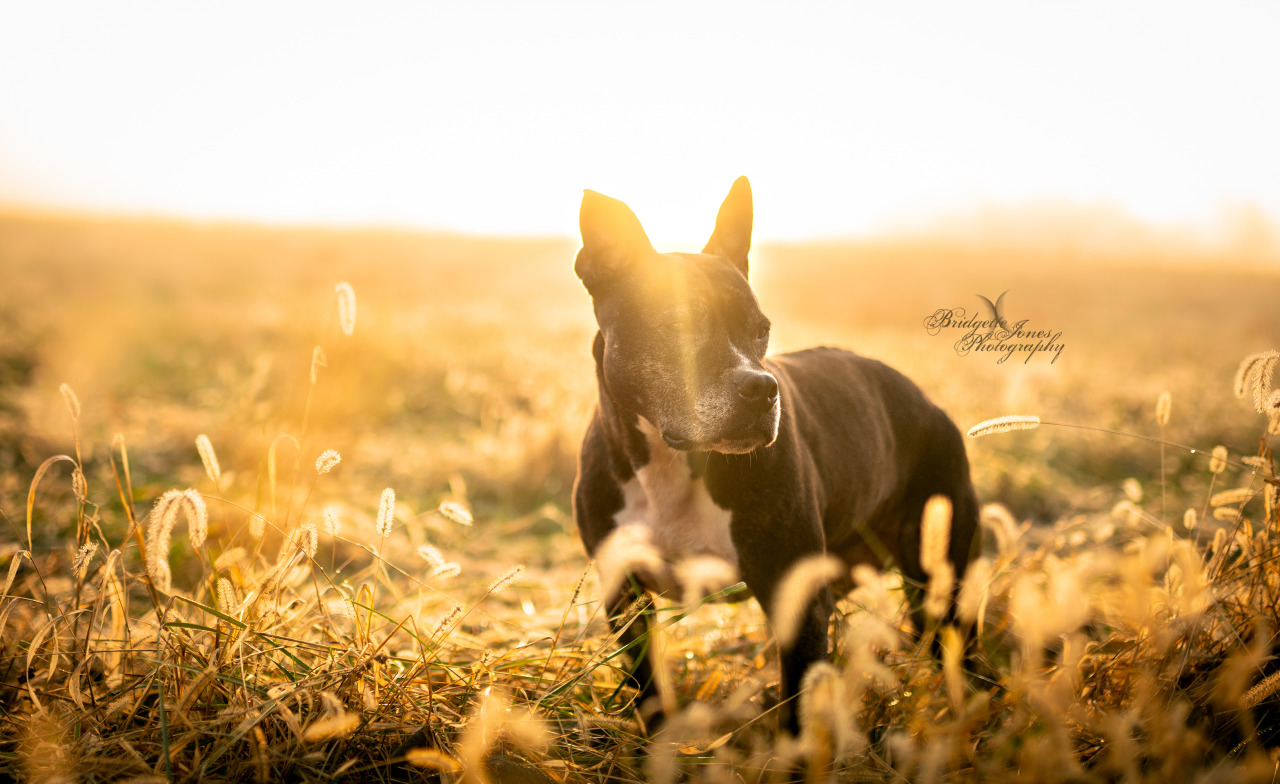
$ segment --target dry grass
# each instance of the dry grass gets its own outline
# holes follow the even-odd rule
[[[761,249],[756,276],[782,348],[821,339],[892,359],[953,412],[963,427],[1003,414],[1034,413],[1046,421],[1034,432],[998,432],[970,442],[981,496],[1008,506],[984,511],[989,545],[959,594],[959,617],[973,627],[968,638],[945,626],[910,635],[898,577],[860,568],[837,621],[834,664],[809,674],[800,739],[777,739],[768,705],[777,678],[774,645],[755,605],[658,606],[660,642],[682,709],[651,743],[643,742],[598,605],[599,589],[566,516],[576,441],[592,399],[589,306],[569,271],[570,244],[7,216],[0,231],[0,322],[0,706],[0,776],[29,780],[665,780],[1158,781],[1273,780],[1280,677],[1272,653],[1280,611],[1280,525],[1268,414],[1269,360],[1254,357],[1231,395],[1238,360],[1272,349],[1280,328],[1272,273],[1119,264],[1044,268],[1011,251],[976,266],[965,248],[915,245]],[[1063,330],[1069,347],[1058,365],[1000,366],[954,355],[920,326],[928,312],[1007,290],[1014,315]],[[1116,430],[1192,445],[1197,450],[1052,425],[1051,421]]]

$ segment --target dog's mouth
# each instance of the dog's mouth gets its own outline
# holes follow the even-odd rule
[[[662,426],[655,425],[652,420],[641,417],[641,429],[653,443],[658,437],[670,449],[687,452],[718,452],[726,454],[744,454],[772,444],[777,438],[781,419],[779,400],[775,397],[766,409],[753,412],[744,412],[717,427],[708,425],[696,418],[686,421],[669,422]]]
[[[776,428],[769,428],[768,431],[747,432],[711,441],[701,441],[682,437],[669,431],[662,431],[661,436],[664,442],[672,449],[689,452],[719,452],[725,454],[745,454],[760,448],[770,446],[776,438]]]
[[[682,451],[699,451],[697,442],[676,436],[666,431],[662,431],[661,437],[668,446],[674,449]]]

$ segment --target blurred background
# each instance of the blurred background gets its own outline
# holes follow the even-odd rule
[[[795,4],[381,3],[374,7],[312,2],[189,4],[10,3],[0,10],[0,513],[17,528],[35,465],[74,447],[59,384],[78,392],[86,473],[109,502],[111,437],[125,436],[139,502],[204,477],[193,438],[207,432],[223,463],[222,494],[245,509],[261,508],[264,451],[281,432],[302,439],[303,465],[325,448],[343,453],[338,479],[316,491],[372,513],[380,487],[395,486],[409,516],[448,497],[469,502],[482,518],[527,519],[535,530],[563,530],[578,441],[594,400],[590,300],[572,273],[580,189],[593,188],[629,202],[661,250],[699,250],[733,177],[748,174],[755,190],[754,283],[775,326],[774,351],[828,342],[886,360],[917,380],[963,427],[1011,412],[1156,436],[1155,399],[1168,390],[1174,403],[1165,438],[1204,450],[1221,443],[1251,455],[1266,422],[1231,394],[1231,375],[1243,355],[1280,346],[1280,103],[1280,8],[1268,3],[1027,3]],[[1123,438],[1050,428],[971,443],[980,494],[1041,523],[1107,512],[1129,476],[1158,489],[1160,448]],[[940,308],[980,313],[1003,292],[1006,318],[1060,334],[1060,355],[957,354],[954,334],[929,335],[923,321]],[[1181,518],[1180,488],[1203,491],[1201,456],[1169,450],[1169,519]],[[337,330],[334,284],[349,280],[359,300],[354,336]],[[326,354],[308,403],[314,345]]]

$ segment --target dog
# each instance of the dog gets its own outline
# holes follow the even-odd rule
[[[573,503],[574,516],[587,552],[594,557],[613,532],[638,525],[664,561],[662,568],[638,569],[605,597],[608,614],[624,645],[637,649],[650,628],[648,616],[627,612],[644,592],[672,594],[681,587],[673,565],[689,557],[714,556],[730,564],[769,615],[784,575],[804,558],[829,552],[850,566],[862,563],[901,569],[909,586],[928,581],[919,559],[922,509],[930,496],[945,495],[953,504],[949,559],[959,580],[976,551],[978,508],[962,436],[952,421],[907,378],[880,362],[826,346],[766,358],[771,326],[747,280],[754,206],[748,179],[737,178],[719,210],[711,237],[701,253],[657,253],[633,211],[624,202],[586,190],[580,208],[581,246],[574,269],[591,298],[598,327],[592,346],[600,396],[581,445]],[[799,723],[791,703],[809,666],[828,657],[829,625],[834,603],[830,588],[823,588],[802,613],[794,639],[780,643],[782,726],[795,735]],[[640,687],[638,706],[657,694],[647,656],[635,653],[630,673]]]

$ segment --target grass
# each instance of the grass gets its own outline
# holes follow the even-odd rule
[[[986,511],[987,547],[959,598],[972,629],[967,658],[953,629],[929,628],[923,644],[907,633],[899,578],[863,569],[837,620],[834,664],[812,674],[801,739],[778,739],[769,707],[777,679],[775,644],[755,604],[660,605],[660,645],[682,710],[656,739],[644,741],[567,507],[578,439],[593,402],[590,304],[570,270],[574,245],[560,240],[493,240],[384,231],[347,232],[7,214],[0,229],[0,403],[0,776],[25,780],[268,780],[761,781],[1137,781],[1273,780],[1279,676],[1271,653],[1279,616],[1280,540],[1268,418],[1232,393],[1233,374],[1244,356],[1276,347],[1275,271],[1138,256],[1063,258],[1036,249],[917,240],[759,248],[752,273],[775,328],[775,351],[825,341],[884,358],[914,378],[965,427],[1002,414],[1038,414],[1044,426],[970,441],[970,456]],[[955,356],[948,338],[926,334],[922,320],[939,307],[970,307],[1007,289],[1009,316],[1062,332],[1067,347],[1056,364]],[[346,280],[357,295],[354,330],[346,335],[334,285]],[[1048,422],[1115,430],[1195,447],[1191,450]],[[1157,402],[1170,392],[1168,423],[1157,422]],[[169,490],[171,520],[152,511]]]

